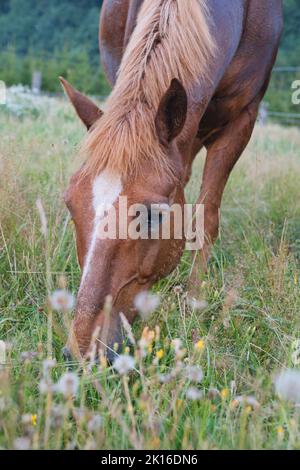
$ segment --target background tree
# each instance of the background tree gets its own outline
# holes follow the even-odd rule
[[[60,91],[60,87],[57,77],[61,74],[73,81],[74,85],[87,93],[105,95],[110,91],[99,65],[98,32],[99,14],[103,0],[0,0],[0,80],[4,80],[9,85],[19,83],[30,84],[32,72],[37,69],[41,70],[43,75],[43,88],[48,91],[55,92]],[[284,0],[285,26],[277,65],[284,66],[300,66],[300,0]],[[270,107],[277,110],[291,111],[290,88],[291,82],[300,76],[294,73],[291,77],[287,74],[275,74],[267,98],[270,103]]]

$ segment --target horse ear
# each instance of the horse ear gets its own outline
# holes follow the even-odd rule
[[[187,94],[182,84],[177,79],[173,79],[169,88],[160,103],[155,122],[156,130],[161,144],[166,146],[179,135],[183,128],[186,120],[187,115],[188,101]]]
[[[70,85],[69,82],[62,77],[60,77],[60,81],[66,94],[75,108],[77,114],[88,130],[92,127],[95,123],[103,114],[103,113],[94,102],[87,97],[82,94],[77,90]]]

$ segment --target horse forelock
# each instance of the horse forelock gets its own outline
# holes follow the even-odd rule
[[[185,87],[188,93],[195,84],[209,78],[207,65],[214,52],[215,46],[209,27],[210,20],[206,0],[145,0],[139,13],[136,26],[123,57],[114,89],[107,102],[106,111],[83,143],[82,152],[88,158],[83,171],[95,176],[104,169],[123,175],[136,175],[148,161],[158,173],[165,172],[169,175],[172,171],[169,161],[157,137],[155,125],[155,118],[160,101],[167,90],[173,78],[179,79]]]

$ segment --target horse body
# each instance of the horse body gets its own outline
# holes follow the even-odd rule
[[[256,98],[263,98],[277,53],[282,27],[282,0],[267,0],[263,2],[259,0],[227,0],[224,7],[224,0],[209,0],[208,4],[212,20],[211,25],[212,32],[216,45],[216,55],[210,69],[211,84],[201,84],[201,88],[194,95],[200,99],[202,115],[199,122],[199,134],[203,143],[211,133],[221,128],[238,117],[242,110]],[[128,42],[128,32],[133,30],[136,23],[139,10],[144,0],[137,0],[121,2],[117,0],[106,0],[103,5],[103,11],[101,16],[99,42],[100,46],[102,61],[111,85],[114,86],[124,51]],[[119,26],[123,19],[123,28]]]
[[[147,56],[141,76],[134,84],[137,89],[142,82],[147,84],[140,94],[134,93],[128,79],[134,68],[133,62],[140,25],[152,8],[150,0],[104,0],[100,25],[100,48],[105,70],[114,90],[103,118],[97,107],[64,82],[65,88],[79,115],[88,127],[94,126],[87,140],[89,149],[99,154],[110,154],[107,159],[95,158],[83,178],[81,171],[73,177],[65,198],[76,224],[78,256],[83,270],[73,334],[68,344],[74,352],[74,337],[78,344],[80,354],[86,354],[96,326],[107,332],[103,343],[110,348],[121,339],[119,312],[123,311],[131,322],[137,314],[133,307],[133,300],[137,293],[152,286],[157,279],[165,276],[177,266],[184,248],[184,242],[172,239],[153,241],[114,240],[98,242],[95,236],[98,221],[96,201],[108,192],[112,195],[111,204],[118,205],[118,195],[125,194],[130,202],[174,202],[184,206],[184,187],[190,177],[194,158],[203,146],[208,150],[198,202],[205,205],[205,246],[194,258],[190,282],[190,291],[196,295],[200,267],[205,268],[212,244],[218,235],[219,225],[219,210],[224,189],[231,171],[250,139],[257,116],[259,105],[265,93],[278,48],[282,26],[282,0],[227,0],[225,6],[223,0],[187,0],[199,15],[205,13],[207,23],[203,24],[203,17],[199,16],[199,41],[208,47],[207,64],[187,64],[193,59],[194,39],[190,38],[191,57],[186,57],[186,71],[182,53],[178,58],[179,70],[172,53],[183,44],[173,44],[166,50],[171,64],[160,64],[165,76],[160,78],[155,56],[162,52],[164,37],[153,36],[153,41],[138,53],[136,60],[142,62]],[[173,30],[168,23],[182,0],[161,0],[160,4],[165,13],[164,25],[159,17],[153,28],[162,31],[170,29],[176,38],[182,32]],[[109,294],[113,295],[113,305],[108,326],[103,313],[104,299]],[[184,86],[174,79],[169,88],[164,84],[172,65],[180,73]],[[165,156],[171,164],[177,178],[171,180],[159,165]],[[142,173],[125,176],[136,163],[135,154],[146,154],[140,159]],[[111,142],[115,136],[125,144],[122,149]],[[186,17],[186,23],[192,28],[198,23]],[[201,74],[198,81],[194,74],[197,65]],[[132,108],[142,113],[132,118]],[[142,129],[143,111],[146,115],[146,124]],[[197,2],[207,9],[197,11]],[[215,44],[210,46],[210,34]],[[205,50],[200,53],[203,62]],[[154,148],[153,157],[147,159]],[[120,120],[114,128],[114,120]],[[209,27],[209,34],[203,31]],[[191,31],[185,31],[187,38]]]

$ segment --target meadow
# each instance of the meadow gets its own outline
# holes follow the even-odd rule
[[[205,302],[201,311],[188,304],[185,294],[191,263],[189,255],[185,254],[179,267],[169,278],[159,283],[154,290],[160,297],[160,305],[146,321],[139,319],[129,334],[133,336],[135,365],[131,372],[122,374],[101,360],[99,364],[65,363],[61,354],[67,336],[71,314],[52,311],[47,297],[58,288],[64,288],[76,295],[80,277],[76,256],[74,231],[62,199],[69,177],[78,164],[76,157],[78,145],[84,133],[69,104],[62,98],[35,98],[16,92],[7,106],[0,106],[0,339],[5,343],[6,357],[0,366],[0,449],[300,449],[300,381],[298,373],[278,379],[278,373],[298,369],[300,362],[300,203],[299,192],[300,170],[300,129],[284,128],[275,124],[257,125],[251,142],[232,175],[224,196],[220,237],[214,249],[207,274],[199,276],[199,298]],[[187,201],[194,202],[199,191],[203,157],[200,153],[195,166],[192,180],[187,190]],[[39,198],[47,216],[47,231],[41,229],[40,215],[35,204]],[[50,352],[56,361],[48,360]]]

